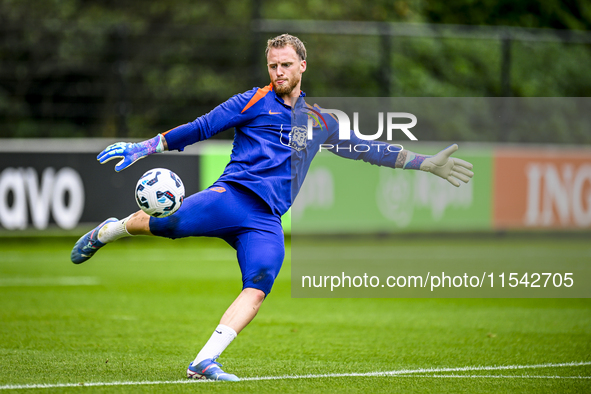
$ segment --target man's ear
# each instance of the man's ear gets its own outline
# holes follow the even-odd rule
[[[306,60],[303,60],[300,65],[301,71],[302,73],[306,71],[307,65]]]

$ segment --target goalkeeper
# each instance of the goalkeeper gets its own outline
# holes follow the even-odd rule
[[[104,245],[126,236],[151,235],[175,239],[190,236],[220,237],[235,249],[243,280],[243,289],[224,314],[207,342],[187,369],[187,378],[237,381],[238,377],[223,371],[216,360],[237,335],[252,321],[272,287],[284,260],[284,239],[280,217],[289,209],[301,186],[313,158],[321,143],[339,146],[333,152],[348,159],[361,160],[380,166],[428,171],[447,180],[456,187],[473,176],[471,163],[450,156],[459,148],[454,144],[433,156],[421,155],[382,142],[372,141],[372,151],[357,152],[350,147],[365,142],[353,135],[349,140],[338,140],[338,121],[326,115],[326,127],[314,127],[312,140],[302,139],[296,127],[292,127],[292,115],[305,114],[311,107],[303,101],[305,94],[300,90],[302,74],[306,71],[306,50],[302,42],[294,36],[284,34],[268,41],[266,51],[267,63],[271,84],[234,96],[211,111],[192,122],[182,125],[141,143],[116,143],[107,148],[97,156],[101,164],[119,158],[114,170],[121,171],[147,155],[168,150],[182,151],[185,146],[204,140],[228,128],[235,128],[234,143],[230,161],[220,178],[209,188],[186,198],[179,210],[169,217],[161,218],[150,217],[141,210],[123,219],[110,218],[79,239],[71,252],[71,259],[76,265],[89,259]]]

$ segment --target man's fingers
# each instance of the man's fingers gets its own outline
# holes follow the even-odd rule
[[[457,187],[461,186],[460,185],[460,183],[454,178],[451,175],[447,178],[446,178],[451,184]]]
[[[108,155],[104,155],[100,157],[99,156],[98,161],[101,163],[99,164],[103,164],[110,161],[114,159],[122,159],[122,162],[125,158],[125,156],[120,155],[116,155],[110,156]]]
[[[117,172],[119,172],[127,168],[139,160],[145,158],[145,156],[141,156],[134,159],[127,157],[122,160],[116,165],[115,170]]]
[[[462,166],[455,165],[452,170],[462,174],[463,174],[471,178],[473,177],[474,173],[466,168]],[[455,160],[457,160],[456,158]]]
[[[101,163],[106,159],[104,158],[108,156],[111,154],[109,153],[108,148],[104,150],[97,156],[97,160],[101,162]]]
[[[473,165],[470,163],[464,160],[457,158],[452,159],[454,160],[455,164],[466,168],[469,170],[471,170],[473,169]]]
[[[105,162],[114,158],[116,156],[112,156],[112,152],[108,150],[110,149],[108,148],[107,148],[101,152],[97,157],[97,159],[101,164]]]
[[[130,165],[126,163],[125,164],[126,158],[122,158],[122,160],[121,160],[116,164],[115,169],[116,172],[119,172],[124,169],[128,167]]]
[[[436,166],[444,166],[450,160],[450,156],[458,149],[458,145],[457,144],[453,144],[438,153],[434,156],[428,158],[427,161],[428,160]]]
[[[458,150],[458,146],[457,144],[453,144],[448,147],[440,152],[439,154],[442,154],[446,156],[446,157],[450,157],[454,152]]]
[[[110,145],[106,148],[97,156],[97,160],[98,160],[102,163],[106,162],[118,157],[123,157],[125,150],[127,147],[128,143],[123,142],[120,142]]]
[[[464,182],[464,183],[468,183],[471,177],[458,172],[452,170],[451,172],[451,176],[452,176]]]

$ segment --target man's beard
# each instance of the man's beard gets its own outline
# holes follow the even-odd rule
[[[283,95],[287,95],[291,94],[291,93],[298,84],[300,82],[300,78],[294,77],[292,81],[288,79],[283,85],[277,85],[276,81],[273,81],[273,88],[276,93],[277,94],[281,96]]]

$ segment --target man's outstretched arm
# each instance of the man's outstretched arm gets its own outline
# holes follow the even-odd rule
[[[396,168],[411,169],[421,170],[432,173],[448,181],[456,187],[460,186],[459,180],[467,184],[474,174],[471,170],[473,169],[473,165],[465,160],[450,157],[454,152],[458,150],[458,145],[454,144],[432,156],[418,154],[407,150],[401,150],[398,154],[395,165]]]
[[[459,187],[460,181],[467,183],[474,174],[472,171],[473,165],[465,160],[451,157],[454,152],[458,150],[458,145],[454,144],[432,156],[414,153],[405,149],[400,149],[400,145],[392,145],[385,142],[377,141],[371,141],[371,149],[360,153],[351,147],[360,144],[367,144],[367,141],[362,140],[353,135],[349,140],[344,140],[330,141],[339,148],[329,150],[339,156],[355,160],[362,160],[371,164],[393,168],[411,169],[424,171],[432,173],[448,181],[454,186]]]

